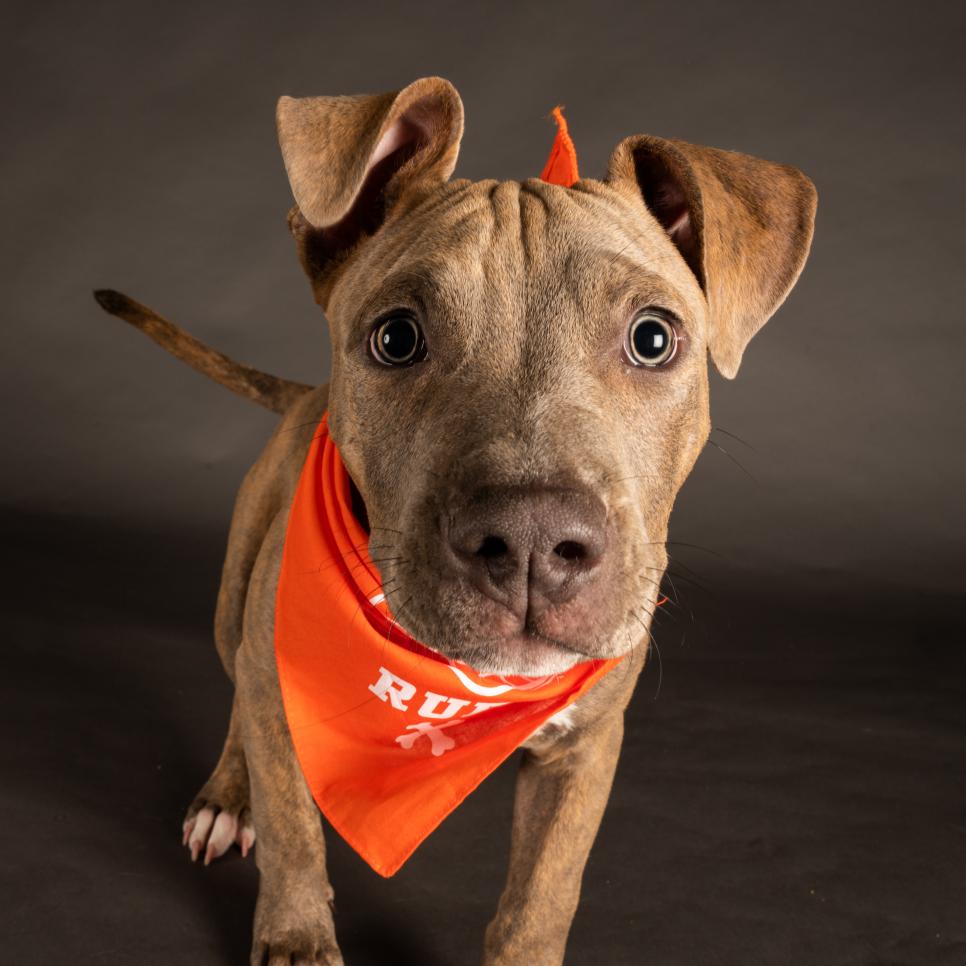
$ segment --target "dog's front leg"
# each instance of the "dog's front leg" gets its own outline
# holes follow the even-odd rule
[[[508,879],[496,915],[486,931],[484,966],[558,966],[563,960],[567,936],[578,903],[582,874],[609,795],[623,735],[623,714],[618,712],[596,722],[585,732],[569,736],[558,745],[525,751],[517,778]]]
[[[294,963],[300,966],[342,966],[343,961],[336,942],[331,903],[333,895],[326,869],[326,850],[319,813],[299,767],[284,712],[274,653],[274,599],[285,520],[283,514],[273,525],[256,562],[245,619],[245,635],[236,657],[236,704],[251,786],[251,808],[256,837],[255,858],[260,874],[251,959],[253,966],[280,966]]]
[[[327,878],[325,846],[319,813],[299,768],[284,716],[276,681],[267,688],[260,672],[247,666],[243,642],[236,665],[238,698],[242,714],[245,753],[250,774],[252,819],[257,836],[255,858],[260,874],[251,959],[253,966],[273,966],[290,963],[341,966],[343,961],[336,943],[330,904],[333,894]]]

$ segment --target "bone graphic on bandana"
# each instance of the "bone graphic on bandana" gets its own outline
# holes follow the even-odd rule
[[[405,750],[412,749],[419,737],[424,736],[429,737],[431,744],[431,752],[433,756],[439,757],[456,746],[456,742],[447,735],[442,734],[443,730],[457,722],[450,722],[446,724],[435,725],[428,722],[421,722],[407,726],[408,733],[396,737],[395,741]]]

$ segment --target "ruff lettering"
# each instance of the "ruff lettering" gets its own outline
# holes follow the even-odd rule
[[[415,715],[425,720],[415,724],[407,725],[407,732],[394,739],[402,749],[408,750],[417,747],[417,738],[426,737],[432,754],[438,757],[457,745],[448,735],[443,735],[443,730],[458,721],[502,705],[507,702],[474,701],[445,695],[426,690],[417,698],[417,686],[381,665],[378,680],[367,688],[381,700],[397,711],[405,713],[418,706]]]

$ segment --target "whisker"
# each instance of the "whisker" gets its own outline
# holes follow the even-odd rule
[[[714,426],[712,430],[721,433],[731,438],[740,443],[753,452],[757,454],[758,450],[751,444],[739,436],[719,426]]]
[[[708,442],[714,447],[722,453],[755,483],[759,485],[759,480],[735,457],[726,449],[714,440],[709,437]]]

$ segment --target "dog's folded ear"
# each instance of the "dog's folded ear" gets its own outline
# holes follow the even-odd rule
[[[665,229],[701,285],[709,307],[709,350],[718,370],[729,379],[736,376],[746,345],[787,296],[802,270],[812,238],[817,197],[813,183],[797,169],[737,153],[648,136],[634,136],[621,141],[611,157],[607,179],[610,184],[640,192],[649,210]]]
[[[276,109],[277,130],[285,166],[297,207],[290,215],[290,225],[299,243],[305,269],[317,279],[367,235],[374,233],[403,193],[423,182],[444,182],[455,168],[463,126],[463,105],[455,88],[446,79],[431,77],[417,80],[400,91],[377,95],[293,98],[281,96]]]

